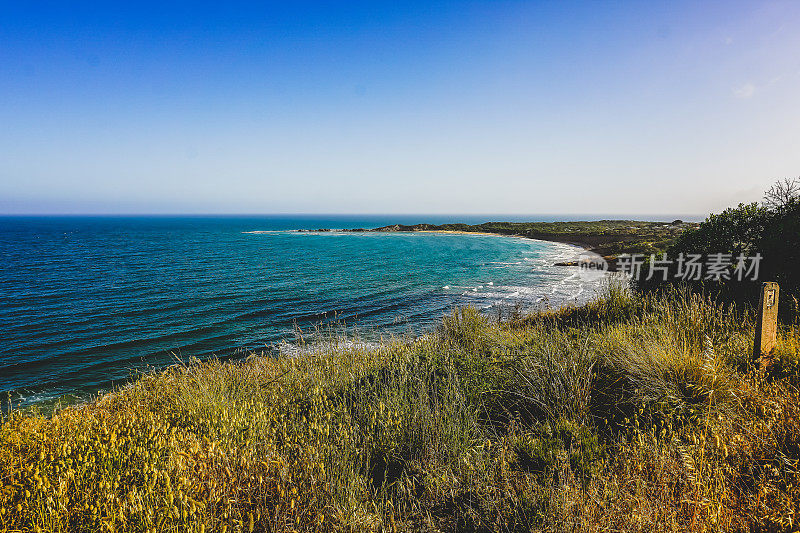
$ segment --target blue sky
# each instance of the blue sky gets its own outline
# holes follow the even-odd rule
[[[708,213],[742,201],[755,201],[776,178],[800,176],[800,2],[421,2],[351,3],[287,2],[250,5],[231,2],[162,5],[145,1],[128,5],[15,2],[4,5],[0,23],[0,213]]]

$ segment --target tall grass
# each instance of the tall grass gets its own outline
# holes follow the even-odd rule
[[[434,333],[415,340],[387,341],[375,349],[348,344],[319,346],[295,357],[251,357],[239,363],[196,362],[141,376],[129,385],[88,404],[66,408],[49,416],[14,411],[4,417],[0,430],[0,531],[376,531],[380,530],[581,531],[790,530],[797,527],[800,447],[800,399],[797,392],[800,337],[797,326],[782,328],[774,372],[766,376],[748,362],[753,325],[747,314],[683,292],[643,296],[613,285],[602,298],[585,305],[497,322],[469,308],[453,311]]]

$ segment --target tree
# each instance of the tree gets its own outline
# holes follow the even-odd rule
[[[692,281],[688,284],[694,290],[706,291],[726,300],[754,304],[757,300],[761,281],[777,281],[781,287],[781,299],[782,317],[790,317],[790,303],[800,296],[800,178],[779,180],[765,193],[763,203],[741,204],[737,207],[725,209],[722,213],[710,215],[698,228],[682,233],[668,251],[668,256],[674,260],[680,254],[701,254],[705,259],[715,254],[729,254],[734,261],[740,254],[747,257],[754,257],[758,253],[761,258],[758,280],[740,279],[731,275],[729,279]]]
[[[737,207],[725,209],[721,214],[711,214],[697,229],[688,231],[681,235],[669,251],[670,256],[675,257],[679,253],[700,253],[704,254],[719,253],[743,254],[750,255],[757,252],[757,245],[762,235],[769,216],[767,209],[755,203],[741,204]]]
[[[787,178],[778,181],[765,193],[763,203],[764,207],[771,211],[778,211],[785,208],[794,201],[800,199],[800,177],[791,179]]]

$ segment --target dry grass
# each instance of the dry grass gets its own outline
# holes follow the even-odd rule
[[[454,312],[433,335],[411,342],[388,342],[375,351],[356,348],[322,349],[301,357],[252,357],[240,363],[198,362],[143,376],[123,389],[85,405],[65,408],[47,417],[28,411],[5,415],[0,430],[0,531],[374,531],[418,530],[529,531],[791,531],[799,526],[800,396],[797,389],[800,336],[797,326],[782,328],[774,373],[762,376],[748,361],[753,325],[746,315],[684,293],[642,297],[611,287],[607,296],[584,307],[559,310],[498,324],[469,309]]]

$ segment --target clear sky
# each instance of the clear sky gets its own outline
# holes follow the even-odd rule
[[[708,213],[742,201],[755,201],[776,178],[800,176],[800,2],[604,1],[568,2],[444,2],[406,1],[352,3],[282,2],[248,5],[228,1],[167,6],[160,2],[5,2],[0,13],[0,213]]]

